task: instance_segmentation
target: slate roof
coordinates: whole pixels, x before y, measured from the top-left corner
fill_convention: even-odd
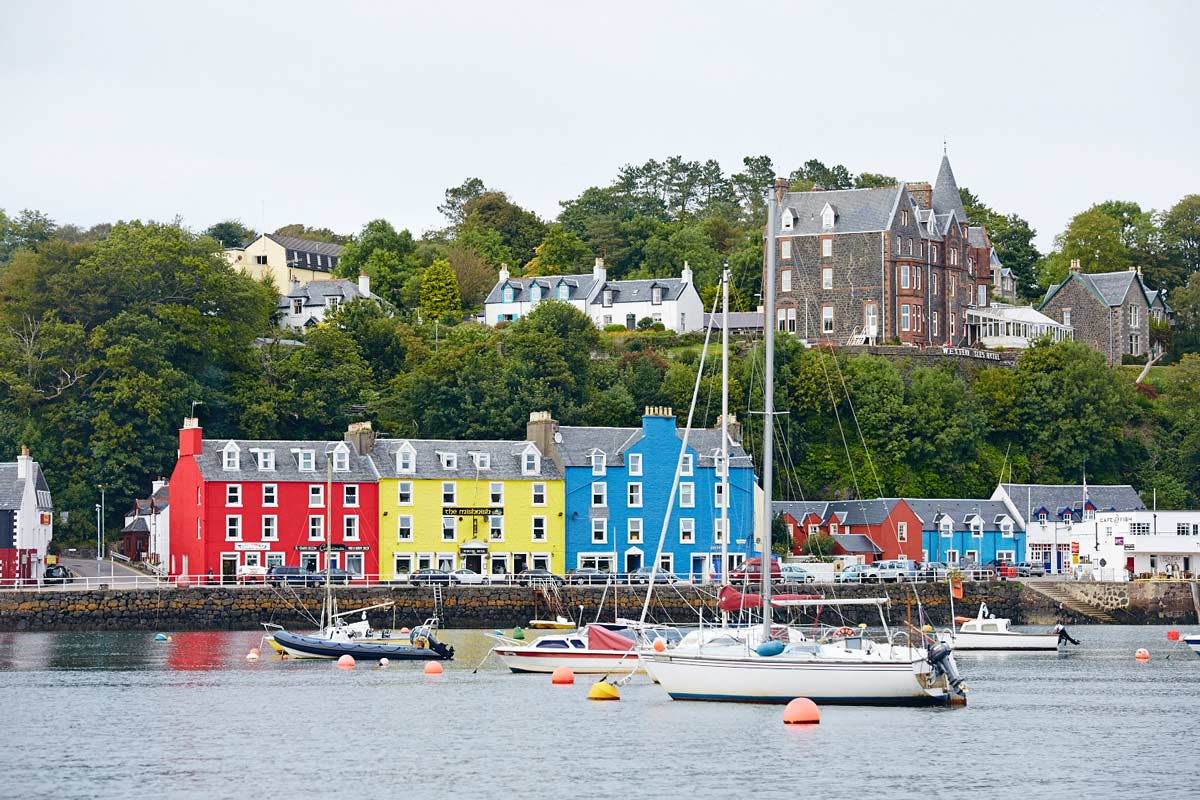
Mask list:
[[[729,327],[731,331],[738,330],[763,330],[763,312],[729,312]],[[716,318],[711,321],[714,330],[722,330],[722,313],[711,314],[706,311],[703,316],[703,328],[708,329],[710,322],[710,318]]]
[[[987,247],[988,243],[982,226],[972,226],[968,228],[968,242],[971,247]]]
[[[122,530],[122,532],[149,532],[149,528],[145,516],[137,516],[132,520]]]
[[[923,530],[931,531],[939,529],[940,518],[947,514],[953,522],[955,531],[966,530],[965,520],[971,515],[980,515],[983,523],[982,529],[987,532],[1000,532],[999,519],[1009,514],[1004,502],[997,500],[904,498],[908,504],[922,521]],[[1014,529],[1019,527],[1018,520],[1013,519]]]
[[[870,537],[864,534],[837,534],[833,536],[836,543],[848,554],[866,553],[881,554],[883,551]]]
[[[322,242],[295,237],[275,234],[264,234],[267,238],[288,249],[308,253],[339,257],[343,254],[345,247],[338,244]]]
[[[596,449],[605,452],[607,466],[624,466],[624,453],[643,438],[642,428],[562,426],[558,430],[561,441],[556,442],[556,448],[566,467],[591,466],[591,455]],[[721,449],[721,429],[692,429],[688,440],[689,448],[696,452],[696,467],[714,467],[714,457]],[[734,469],[751,467],[750,459],[743,447],[731,439],[729,446],[730,465]],[[676,438],[682,441],[684,429],[676,428]]]
[[[880,231],[889,229],[894,212],[905,189],[903,183],[899,186],[864,189],[803,192],[789,192],[784,195],[782,213],[793,211],[795,216],[792,230],[778,230],[779,235],[811,235],[831,232],[823,227],[821,213],[827,203],[833,206],[835,213],[833,233],[867,232]]]
[[[203,439],[203,453],[195,457],[203,477],[207,481],[242,482],[249,481],[274,482],[297,481],[316,483],[325,482],[327,476],[325,450],[328,446],[331,452],[336,445],[344,445],[350,452],[349,471],[331,473],[334,483],[375,482],[379,476],[370,457],[358,454],[354,444],[334,441],[221,440]],[[241,448],[240,470],[223,470],[222,449],[231,441]],[[275,453],[275,466],[273,470],[259,470],[252,450],[269,450]],[[297,452],[311,449],[314,453],[314,471],[300,471]]]
[[[568,288],[568,300],[586,301],[596,284],[595,276],[591,272],[586,274],[545,276],[519,278],[511,277],[504,281],[498,281],[485,299],[485,304],[502,303],[501,292],[505,285],[513,287],[513,303],[530,302],[530,290],[535,283],[542,287],[542,299],[558,299],[557,288],[563,282]]]
[[[612,305],[624,303],[643,302],[651,302],[652,290],[656,286],[663,289],[662,296],[662,301],[677,300],[689,284],[680,278],[658,278],[642,280],[607,281],[601,288],[601,292],[612,291]]]
[[[1084,486],[1077,485],[1001,484],[1000,488],[1006,491],[1014,506],[1022,513],[1035,512],[1043,506],[1053,513],[1057,510],[1083,504]],[[1121,511],[1146,510],[1140,497],[1131,485],[1087,485],[1087,496],[1096,509],[1102,511],[1112,510]]]
[[[279,309],[290,312],[292,299],[303,299],[305,307],[325,307],[327,297],[339,297],[346,301],[365,297],[371,299],[379,299],[372,292],[364,296],[359,289],[357,282],[346,279],[311,281],[293,286],[286,295],[281,295],[277,305]]]
[[[512,440],[434,440],[412,439],[377,439],[370,455],[381,478],[461,480],[465,479],[492,480],[557,480],[563,477],[552,459],[542,456],[541,471],[536,475],[522,475],[521,455],[532,442]],[[398,473],[396,454],[407,441],[415,451],[415,471],[411,473]],[[485,469],[477,469],[471,453],[487,453],[490,457],[490,466]],[[454,453],[457,461],[455,469],[444,469],[438,453]]]
[[[17,478],[17,462],[0,463],[0,509],[16,509],[20,507],[24,490],[25,480]]]
[[[1043,307],[1068,282],[1074,279],[1080,281],[1110,307],[1121,306],[1134,283],[1142,292],[1143,298],[1150,304],[1149,294],[1150,290],[1145,287],[1138,274],[1130,269],[1125,271],[1104,273],[1069,273],[1064,282],[1050,286],[1042,303]]]
[[[960,221],[967,222],[967,216],[961,201],[961,196],[947,155],[943,155],[937,178],[934,185],[932,198],[934,211],[939,215],[956,213]]]
[[[836,514],[843,525],[851,526],[868,525],[879,525],[886,521],[891,511],[900,500],[897,498],[878,498],[872,499],[829,501],[775,501],[772,505],[775,515],[786,512],[798,520],[809,513],[817,513],[824,523],[831,515]]]

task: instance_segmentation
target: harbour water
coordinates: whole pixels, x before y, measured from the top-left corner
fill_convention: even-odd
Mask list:
[[[818,727],[783,726],[781,707],[675,702],[640,675],[613,704],[586,701],[590,675],[567,687],[551,686],[548,676],[510,674],[494,661],[472,674],[491,642],[479,631],[445,631],[442,637],[459,651],[442,676],[426,678],[419,663],[339,670],[330,662],[279,661],[267,649],[259,662],[244,657],[260,638],[256,632],[178,633],[164,643],[145,633],[0,633],[0,706],[6,715],[0,750],[0,797],[117,798],[208,797],[502,798],[855,797],[871,794],[889,798],[1024,797],[1195,797],[1195,755],[1200,736],[1200,658],[1166,638],[1166,627],[1073,627],[1082,644],[1062,654],[963,654],[957,658],[972,692],[966,709],[824,707]],[[1138,646],[1151,650],[1149,663],[1133,660]]]

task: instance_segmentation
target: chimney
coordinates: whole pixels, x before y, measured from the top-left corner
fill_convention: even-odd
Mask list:
[[[168,481],[164,478],[160,477],[152,481],[152,494],[157,493],[159,490],[168,485]]]
[[[373,448],[375,440],[372,423],[368,421],[350,423],[344,437],[344,441],[353,444],[360,456],[369,454]]]
[[[1138,273],[1140,273],[1140,269],[1138,267],[1134,266],[1130,266],[1128,269],[1129,272]]]
[[[22,445],[17,462],[17,478],[20,480],[29,480],[32,476],[32,460],[29,454],[29,450],[26,445]]]
[[[673,408],[662,406],[645,406],[643,417],[651,417],[674,418]]]
[[[914,182],[906,184],[909,193],[916,202],[919,207],[923,209],[928,209],[932,208],[932,186],[927,182]]]
[[[606,270],[603,258],[597,257],[594,262],[593,275],[594,278],[597,283],[602,284],[606,281]]]
[[[740,444],[742,440],[742,425],[737,419],[735,414],[731,414],[728,423],[728,433],[731,440],[736,444]],[[717,429],[721,429],[722,420],[720,415],[718,415],[717,424]]]
[[[301,288],[301,283],[295,275],[294,273],[289,273],[289,287],[288,292],[289,296],[299,295]]]
[[[498,282],[503,283],[509,280],[511,274],[507,264],[502,262],[500,265],[498,276]]]
[[[202,430],[196,417],[185,417],[180,432],[180,442],[179,457],[190,456],[197,456],[202,454]]]
[[[1071,259],[1070,264],[1070,272],[1077,274],[1081,273],[1080,259]]]
[[[776,203],[782,203],[784,194],[787,188],[787,181],[781,177],[776,177],[774,184],[776,199]]]
[[[681,274],[681,278],[684,283],[689,284],[693,283],[693,272],[689,266],[689,262],[685,259]]]
[[[557,450],[555,438],[558,432],[558,422],[553,419],[549,411],[534,411],[529,413],[529,419],[527,424],[526,439],[535,444],[543,455],[552,459],[561,468],[560,456]]]
[[[364,297],[370,297],[370,277],[365,272],[361,272],[358,278],[358,289],[360,294]]]

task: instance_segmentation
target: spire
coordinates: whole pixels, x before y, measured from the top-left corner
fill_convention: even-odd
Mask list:
[[[960,195],[948,157],[944,153],[933,191],[933,208],[936,214],[958,213],[960,221],[967,222],[967,217],[962,204]]]

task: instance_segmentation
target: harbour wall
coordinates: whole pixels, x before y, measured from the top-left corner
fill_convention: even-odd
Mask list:
[[[258,628],[263,621],[312,629],[325,593],[319,588],[290,590],[265,587],[174,587],[148,590],[0,591],[0,631],[111,630],[245,630]],[[954,604],[957,615],[974,616],[981,601],[996,615],[1031,625],[1110,623],[1135,624],[1196,624],[1198,606],[1188,583],[1157,583],[1111,584],[1007,581],[964,585],[965,597]],[[450,587],[443,589],[442,616],[444,628],[509,628],[553,615],[543,597],[528,587]],[[341,612],[392,600],[395,608],[374,610],[369,616],[380,627],[412,627],[435,614],[434,590],[421,587],[346,587],[335,590]],[[928,621],[940,627],[950,622],[949,600],[945,585],[924,584],[916,586],[853,586],[818,589],[828,597],[890,597],[892,622],[918,621],[918,593]],[[568,587],[561,590],[562,608],[573,619],[595,620],[601,604],[600,619],[609,621],[615,616],[636,618],[640,614],[646,588],[622,587],[615,592],[598,587]],[[655,588],[649,618],[655,621],[694,624],[702,607],[707,618],[715,615],[715,587],[682,585]],[[878,615],[872,606],[850,606],[822,611],[821,621],[878,624]]]

